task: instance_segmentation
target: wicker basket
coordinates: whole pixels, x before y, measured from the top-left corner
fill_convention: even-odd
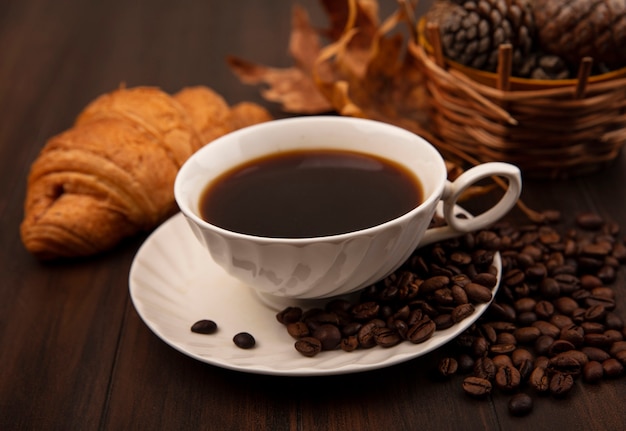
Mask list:
[[[589,77],[592,60],[588,58],[583,62],[577,79],[556,81],[541,81],[510,77],[510,46],[501,47],[498,73],[486,73],[455,64],[442,57],[438,28],[425,27],[422,20],[418,28],[418,35],[423,35],[425,29],[434,43],[432,47],[427,44],[424,37],[419,37],[419,42],[409,44],[409,50],[424,71],[429,109],[429,129],[435,142],[443,152],[450,153],[472,162],[503,161],[518,165],[526,175],[537,177],[567,177],[597,170],[615,158],[626,141],[626,69],[599,76]]]

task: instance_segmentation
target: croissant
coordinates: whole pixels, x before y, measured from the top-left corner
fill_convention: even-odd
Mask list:
[[[28,176],[23,220],[20,226],[20,235],[25,248],[38,258],[46,260],[64,257],[89,256],[112,248],[124,239],[152,229],[177,210],[173,192],[173,184],[178,170],[187,158],[206,143],[235,129],[271,119],[270,114],[262,107],[246,102],[230,107],[219,94],[206,86],[183,88],[178,94],[170,95],[155,87],[121,88],[97,98],[85,107],[70,129],[49,139],[32,165]]]

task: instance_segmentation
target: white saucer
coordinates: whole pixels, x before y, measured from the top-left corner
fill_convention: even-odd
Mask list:
[[[289,336],[284,326],[276,320],[276,310],[271,308],[250,289],[227,274],[215,263],[193,235],[183,215],[179,213],[160,226],[141,246],[131,266],[129,277],[131,299],[140,317],[155,334],[172,347],[197,360],[228,369],[261,374],[303,376],[340,374],[365,371],[389,366],[421,356],[448,342],[465,330],[486,310],[488,304],[478,305],[473,315],[447,330],[436,331],[433,337],[421,344],[405,342],[391,348],[376,347],[347,353],[341,350],[323,352],[312,358],[305,357],[294,349],[294,339]],[[218,331],[210,336],[190,332],[191,325],[200,319],[212,319],[218,324]],[[250,333],[256,338],[256,347],[247,350],[236,347],[232,340],[233,336],[242,330]],[[500,255],[496,254],[494,261],[500,276],[501,268]]]

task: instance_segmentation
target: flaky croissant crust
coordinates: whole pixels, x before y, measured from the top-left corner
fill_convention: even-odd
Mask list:
[[[45,259],[91,255],[112,248],[125,238],[152,229],[177,210],[172,191],[175,177],[181,165],[204,144],[234,129],[272,119],[262,107],[246,103],[230,108],[220,95],[208,87],[188,87],[173,96],[153,87],[122,88],[98,97],[80,113],[73,127],[49,139],[32,165],[28,178],[23,220],[19,229],[25,247],[38,258]]]

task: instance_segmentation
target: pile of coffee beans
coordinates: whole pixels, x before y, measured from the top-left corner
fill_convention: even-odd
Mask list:
[[[491,302],[497,281],[497,271],[493,264],[495,250],[491,233],[485,232],[421,249],[419,253],[414,254],[404,265],[382,281],[363,290],[357,300],[339,299],[330,300],[324,307],[304,310],[298,307],[288,307],[277,314],[277,320],[285,325],[288,333],[296,339],[295,348],[303,355],[312,357],[322,351],[340,349],[347,351],[377,347],[392,347],[402,342],[421,343],[432,337],[435,331],[449,328],[474,313],[476,304]],[[434,219],[432,225],[441,225],[441,219]]]
[[[626,261],[626,247],[617,224],[605,221],[597,214],[585,213],[577,216],[571,229],[552,225],[534,225],[518,227],[503,222],[490,230],[503,261],[502,282],[497,295],[485,314],[475,324],[456,339],[456,355],[441,360],[438,371],[443,375],[464,374],[463,388],[467,394],[479,397],[486,396],[495,390],[510,395],[509,410],[512,415],[524,415],[532,410],[532,394],[550,394],[555,397],[564,397],[575,387],[577,379],[589,384],[622,376],[626,365],[626,332],[623,319],[616,311],[616,290],[612,287],[617,278],[617,272]]]
[[[533,409],[533,396],[541,393],[563,398],[581,381],[590,384],[624,375],[626,363],[626,331],[622,317],[616,311],[616,292],[613,287],[619,269],[626,261],[626,245],[618,225],[591,213],[579,214],[569,228],[560,223],[557,212],[551,211],[551,223],[518,225],[503,221],[492,228],[420,249],[399,269],[386,279],[364,290],[358,301],[330,300],[324,308],[308,310],[290,307],[278,313],[277,318],[296,340],[295,347],[302,355],[313,356],[324,350],[342,349],[346,351],[376,347],[390,347],[405,341],[417,343],[427,340],[436,330],[450,327],[473,313],[475,304],[491,301],[496,278],[492,263],[495,252],[499,252],[502,259],[501,283],[497,294],[484,315],[446,348],[452,353],[439,362],[438,371],[444,377],[461,376],[463,390],[472,397],[485,397],[503,394],[509,397],[509,410],[512,415],[526,415]]]

